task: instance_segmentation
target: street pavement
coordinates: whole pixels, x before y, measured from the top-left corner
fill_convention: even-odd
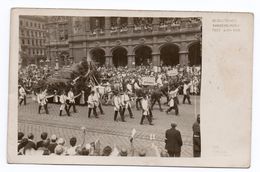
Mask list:
[[[119,121],[114,123],[113,119],[114,111],[112,106],[103,106],[103,109],[106,115],[101,115],[99,112],[99,118],[94,117],[90,118],[87,117],[87,112],[88,110],[86,106],[76,106],[78,113],[73,113],[71,107],[71,117],[66,116],[65,112],[63,112],[63,116],[59,117],[59,105],[55,104],[48,104],[49,115],[45,114],[44,108],[41,110],[41,114],[38,114],[38,104],[29,98],[26,106],[23,105],[19,107],[18,114],[18,130],[24,132],[26,136],[29,133],[33,133],[36,141],[40,140],[40,134],[43,132],[47,132],[49,137],[53,134],[66,140],[66,146],[69,146],[69,139],[74,136],[77,138],[77,144],[82,144],[84,136],[81,127],[86,127],[86,143],[90,143],[99,139],[102,147],[109,146],[113,147],[115,146],[120,149],[125,147],[130,153],[130,143],[129,138],[134,127],[137,130],[133,144],[135,150],[133,155],[137,155],[140,149],[146,150],[148,156],[153,156],[154,154],[151,148],[151,144],[153,143],[161,149],[163,149],[165,145],[164,141],[165,135],[165,131],[170,128],[170,124],[174,121],[177,125],[177,129],[181,132],[183,143],[181,157],[192,157],[192,126],[195,121],[197,115],[200,111],[200,96],[191,96],[192,105],[182,104],[182,96],[179,96],[180,101],[179,110],[180,115],[176,116],[173,109],[169,114],[160,111],[157,103],[154,107],[153,111],[154,121],[153,119],[154,126],[149,126],[147,119],[145,119],[144,125],[140,125],[141,111],[137,111],[133,102],[132,108],[134,116],[134,120],[129,117],[128,111],[126,111],[125,116],[126,122]],[[151,134],[155,134],[155,139],[150,139]],[[164,111],[169,107],[165,105],[162,105]],[[161,102],[165,102],[164,98]]]

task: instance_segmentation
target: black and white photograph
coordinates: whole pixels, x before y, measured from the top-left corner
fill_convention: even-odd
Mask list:
[[[165,17],[85,16],[63,16],[19,15],[19,53],[17,97],[19,103],[12,108],[18,108],[17,134],[17,156],[97,156],[122,157],[141,157],[200,158],[204,148],[201,144],[200,116],[200,103],[202,72],[202,17]]]
[[[8,163],[29,164],[49,164],[133,166],[228,167],[250,167],[251,143],[252,79],[253,17],[251,13],[154,11],[75,9],[56,9],[16,8],[11,11],[8,108],[7,159]]]

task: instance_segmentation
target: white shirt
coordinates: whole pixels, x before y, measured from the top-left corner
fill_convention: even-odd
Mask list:
[[[135,82],[134,87],[136,89],[141,89],[138,84],[139,83]]]
[[[37,100],[39,104],[44,105],[45,105],[47,101],[45,92],[43,92],[37,95]]]
[[[94,106],[95,98],[94,100],[94,95],[90,94],[92,95],[89,95],[88,100],[88,106],[89,108],[93,108]]]
[[[190,83],[188,84],[184,84],[183,90],[183,94],[186,95],[187,95],[187,88],[188,90],[191,85]]]
[[[75,103],[74,97],[74,93],[71,91],[69,91],[68,94],[68,98],[71,103]]]
[[[65,104],[65,103],[68,98],[66,95],[62,94],[60,97],[60,103]]]
[[[148,112],[149,108],[149,106],[148,99],[142,99],[141,103],[142,107],[143,110]]]
[[[169,92],[170,96],[173,97],[177,97],[178,89],[177,87],[175,90]]]
[[[115,105],[114,110],[117,111],[120,109],[121,101],[120,97],[119,96],[115,96],[114,99],[114,107]]]
[[[20,97],[21,96],[25,96],[26,94],[25,90],[22,86],[19,90]]]
[[[126,86],[128,91],[132,92],[132,85],[129,84],[129,82]]]

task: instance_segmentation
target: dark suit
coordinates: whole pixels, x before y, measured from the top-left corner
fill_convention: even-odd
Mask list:
[[[166,135],[165,138],[166,136],[165,144],[166,142],[165,148],[168,152],[170,157],[180,157],[181,153],[181,147],[183,144],[181,135],[180,131],[176,130],[175,128],[171,128],[166,131]]]

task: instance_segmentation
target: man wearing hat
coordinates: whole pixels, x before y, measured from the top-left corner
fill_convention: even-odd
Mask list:
[[[126,122],[124,118],[124,116],[122,112],[122,104],[120,96],[119,97],[118,92],[115,92],[115,96],[113,101],[114,107],[114,121],[117,121],[117,117],[118,113],[120,114],[122,122]]]
[[[185,100],[187,99],[189,104],[191,104],[190,97],[190,91],[191,83],[189,81],[185,81],[184,83],[183,90],[183,96],[184,94],[183,99],[183,104],[185,104]]]
[[[57,142],[57,136],[56,135],[52,135],[50,139],[50,145],[49,143],[48,148],[52,154],[53,152],[54,154],[54,151],[57,145],[56,140]]]
[[[153,106],[154,106],[157,101],[158,103],[158,104],[161,112],[162,110],[163,112],[161,105],[160,100],[162,96],[162,95],[161,91],[158,87],[157,85],[155,89],[152,93],[151,95],[151,99],[152,105],[151,103],[151,108],[153,111]]]
[[[172,109],[175,109],[175,114],[178,115],[179,113],[177,99],[177,94],[179,90],[179,87],[175,88],[177,89],[172,89],[169,93],[170,96],[169,103],[170,108],[167,110],[166,111],[167,115]]]
[[[20,107],[23,101],[25,106],[26,104],[26,92],[24,88],[22,88],[24,87],[20,85],[19,88],[19,93],[20,97],[19,95],[20,101],[19,103]]]
[[[146,95],[144,95],[142,101],[141,99],[142,115],[141,119],[140,124],[143,125],[143,121],[145,117],[148,119],[150,125],[154,125],[152,124],[152,120],[149,108],[148,96]]]
[[[92,110],[94,115],[97,119],[98,118],[96,110],[95,100],[94,95],[95,92],[93,91],[91,91],[91,93],[88,98],[88,110],[89,108],[88,113],[88,118],[90,118],[91,112]]]
[[[74,96],[73,89],[74,88],[70,88],[69,92],[68,93],[68,97],[67,95],[69,102],[68,112],[69,110],[70,112],[71,105],[73,108],[74,113],[78,113],[77,112],[75,104],[75,98],[78,96]]]
[[[197,118],[192,127],[193,131],[193,156],[196,157],[200,157],[201,155],[201,143],[200,128],[200,113],[199,115],[198,113]]]
[[[165,137],[165,144],[166,142],[165,148],[167,151],[170,157],[180,157],[181,155],[181,147],[183,144],[181,135],[180,131],[176,129],[177,124],[173,123],[171,125],[171,129],[168,129],[166,132]]]
[[[122,108],[122,113],[123,117],[126,109],[129,111],[130,118],[133,118],[133,114],[131,108],[130,99],[127,93],[127,91],[126,89],[124,93],[122,93],[121,98],[122,105],[123,109]]]

